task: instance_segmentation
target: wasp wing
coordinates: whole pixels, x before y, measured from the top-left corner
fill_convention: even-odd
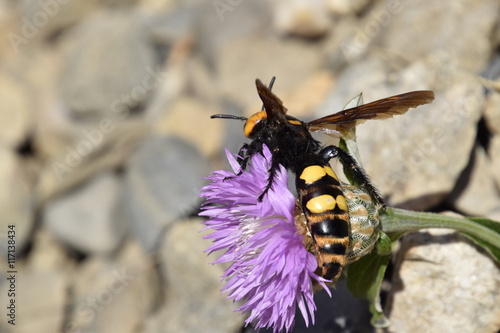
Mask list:
[[[337,136],[370,119],[385,119],[390,118],[396,115],[404,114],[408,109],[432,102],[435,94],[431,91],[414,91],[386,98],[345,110],[312,121],[307,124],[309,131],[316,132],[323,132]]]
[[[267,115],[267,119],[272,122],[286,122],[286,118],[285,116],[287,109],[283,105],[282,101],[278,97],[272,93],[270,89],[263,84],[259,79],[256,79],[256,85],[259,96],[262,101]]]

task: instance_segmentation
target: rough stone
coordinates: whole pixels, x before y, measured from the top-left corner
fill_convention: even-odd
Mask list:
[[[42,169],[37,187],[37,192],[42,203],[47,202],[52,198],[80,184],[97,173],[105,171],[113,171],[120,167],[139,141],[143,138],[150,127],[142,120],[132,119],[113,120],[109,118],[105,118],[96,124],[88,125],[70,123],[60,119],[61,121],[48,122],[39,128],[38,135],[35,140],[36,149],[44,158],[45,163]]]
[[[390,330],[396,332],[496,332],[500,326],[500,272],[490,257],[473,245],[466,238],[448,230],[438,230],[434,229],[413,234],[406,236],[397,261],[392,290],[389,295],[390,319],[392,324]]]
[[[195,9],[197,10],[195,27],[196,27],[195,33],[198,38],[197,47],[201,56],[211,65],[215,65],[219,63],[224,54],[226,45],[235,40],[264,32],[268,34],[270,30],[271,18],[271,10],[269,1],[258,0],[252,1],[234,1],[230,2],[217,0],[218,1],[208,2],[202,0],[200,5]],[[245,66],[239,66],[238,71],[239,73]],[[250,63],[240,62],[247,65]],[[194,0],[197,3],[201,0]]]
[[[146,249],[151,250],[156,246],[163,229],[179,217],[188,215],[196,209],[196,205],[199,201],[198,191],[204,184],[203,178],[209,176],[208,162],[200,154],[196,148],[175,137],[151,136],[143,141],[131,157],[126,166],[125,187],[122,193],[122,211],[129,223],[132,232]]]
[[[473,0],[445,1],[429,3],[423,0],[418,1],[404,2],[396,1],[380,2],[378,7],[372,11],[372,28],[366,30],[368,37],[373,38],[381,32],[381,40],[377,45],[389,53],[404,54],[404,56],[413,60],[422,58],[435,52],[445,52],[453,63],[455,68],[473,72],[477,72],[483,69],[490,57],[492,50],[492,46],[489,39],[497,22],[500,3],[494,0],[479,2]],[[415,27],[411,29],[407,29],[402,33],[402,27]],[[460,38],[450,38],[450,36],[460,36]]]
[[[461,186],[456,187],[454,192],[450,194],[450,203],[454,205],[458,211],[462,212],[468,215],[477,216],[487,216],[495,210],[500,210],[500,196],[498,188],[493,180],[495,179],[493,166],[485,151],[482,147],[475,147],[473,155],[471,169],[468,173],[468,180],[464,188]]]
[[[220,291],[223,286],[219,280],[224,271],[220,265],[209,265],[215,259],[215,255],[210,257],[204,252],[211,242],[201,238],[208,232],[199,232],[202,228],[202,219],[197,218],[176,223],[169,231],[164,239],[160,249],[161,264],[161,272],[168,286],[166,302],[160,310],[149,322],[145,332],[155,332],[159,329],[168,332],[194,332],[202,330],[204,332],[234,332],[242,326],[243,316],[233,312],[238,306],[224,297]]]
[[[148,42],[146,30],[138,15],[128,11],[106,12],[93,16],[78,26],[66,38],[77,41],[68,53],[60,84],[61,94],[64,104],[75,117],[92,117],[120,113],[123,107],[137,108],[144,103],[151,91],[157,87],[157,82],[164,75],[157,70],[155,55],[152,47]]]
[[[2,231],[1,234],[0,250],[3,256],[7,256],[7,248],[8,244],[7,240],[8,230],[15,232],[16,253],[22,251],[27,244],[33,227],[35,223],[35,198],[33,195],[33,185],[30,181],[22,159],[8,149],[3,146],[0,150],[0,181],[0,210],[1,214],[0,225]],[[13,230],[8,227],[13,225]]]
[[[25,83],[3,71],[0,74],[0,141],[12,148],[17,148],[27,137],[33,122],[29,95]]]
[[[305,42],[293,39],[282,42],[272,35],[264,36],[248,36],[233,40],[224,45],[221,55],[216,64],[220,74],[220,86],[222,97],[229,99],[246,107],[252,107],[252,111],[259,110],[261,106],[255,87],[255,79],[259,78],[265,83],[269,82],[273,75],[277,78],[273,88],[274,92],[279,96],[294,89],[302,83],[304,79],[317,70],[321,54],[318,49]],[[239,73],[236,80],[234,73]],[[279,61],[271,62],[271,58]],[[290,54],[295,55],[290,58]]]
[[[325,1],[321,0],[317,0],[311,1],[303,0],[281,1],[275,1],[273,10],[274,22],[275,27],[280,33],[295,35],[303,37],[312,38],[318,37],[326,34],[330,27],[331,21],[327,11]]]
[[[143,327],[146,316],[151,312],[159,300],[160,296],[158,292],[160,288],[158,277],[154,269],[154,256],[144,253],[138,244],[131,242],[127,242],[116,257],[108,258],[95,256],[90,258],[77,268],[73,279],[74,283],[72,298],[73,305],[65,331],[72,332],[86,331],[91,332],[137,332]]]
[[[54,237],[49,231],[44,228],[39,228],[36,232],[33,238],[33,243],[31,251],[33,254],[27,258],[27,265],[30,269],[42,271],[57,271],[69,274],[74,270],[76,265],[75,261],[70,260],[67,252],[65,246]]]
[[[311,117],[311,111],[314,110],[322,104],[334,84],[335,80],[332,74],[328,71],[315,71],[302,80],[304,81],[299,84],[296,88],[282,95],[278,96],[283,102],[288,109],[290,114],[301,119]]]
[[[117,248],[124,235],[126,225],[116,217],[116,212],[119,194],[121,190],[118,178],[110,173],[97,175],[87,183],[65,195],[54,199],[45,207],[44,222],[49,231],[62,242],[86,254],[105,253],[112,251]]]
[[[91,0],[82,2],[76,1],[50,1],[42,2],[35,0],[26,0],[23,4],[21,21],[26,25],[32,24],[35,27],[32,33],[20,35],[26,37],[48,39],[72,25],[82,20],[91,13],[101,8],[103,1]]]
[[[215,109],[209,107],[197,99],[188,96],[184,96],[179,98],[158,122],[154,126],[154,131],[159,134],[165,134],[179,137],[195,146],[207,156],[219,153],[221,144],[224,124],[223,121],[211,120],[210,116],[219,112]]]
[[[8,324],[5,313],[4,306],[0,312],[3,319],[0,324],[0,331],[7,333],[52,332],[59,332],[63,324],[64,317],[67,304],[67,292],[68,284],[66,276],[58,271],[33,270],[27,269],[18,272],[16,276],[16,317],[15,326]],[[0,301],[4,304],[8,304],[9,300],[7,299],[9,284],[3,283],[0,287]]]
[[[500,92],[491,91],[487,98],[486,106],[484,114],[488,128],[492,133],[500,134]]]
[[[153,13],[159,13],[168,12],[174,9],[175,9],[176,5],[177,5],[175,1],[167,0],[169,1],[159,0],[139,0],[138,2],[138,6],[139,6],[146,11]]]
[[[492,162],[492,167],[494,179],[496,182],[498,188],[500,188],[500,138],[500,134],[496,134],[498,135],[493,136],[491,140],[488,155],[490,158]]]
[[[326,0],[325,2],[332,13],[341,15],[354,14],[358,13],[364,9],[370,2],[370,0],[332,0]]]

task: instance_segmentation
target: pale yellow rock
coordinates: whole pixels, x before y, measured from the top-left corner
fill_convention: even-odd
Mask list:
[[[335,82],[334,77],[330,71],[323,70],[325,71],[315,71],[306,77],[303,82],[289,92],[285,92],[280,98],[289,111],[290,115],[305,120],[301,118],[311,117],[313,111],[322,103],[333,86]],[[333,114],[341,110],[332,110]]]
[[[355,14],[360,11],[364,9],[370,2],[370,0],[326,0],[325,2],[332,13],[337,14],[343,15],[350,14]]]
[[[487,98],[485,111],[484,113],[487,125],[489,130],[497,134],[500,134],[500,92],[491,91]],[[500,87],[500,82],[499,85]]]
[[[166,235],[162,243],[159,255],[162,263],[161,272],[168,287],[166,301],[163,305],[147,322],[147,326],[144,332],[151,333],[160,331],[169,332],[198,332],[202,326],[202,332],[234,332],[240,329],[243,324],[244,317],[234,312],[240,302],[234,303],[225,296],[220,290],[224,284],[219,278],[223,273],[223,265],[210,265],[221,253],[215,253],[209,256],[203,252],[210,245],[211,241],[201,238],[210,231],[199,232],[203,227],[201,217],[187,220],[180,221],[173,226]]]
[[[191,143],[207,156],[220,152],[221,143],[224,132],[225,121],[210,119],[210,116],[221,112],[204,104],[200,101],[192,97],[182,96],[176,100],[166,113],[165,112],[162,118],[154,124],[153,131],[158,134],[175,135]],[[242,125],[238,122],[237,124]]]
[[[399,333],[414,332],[441,332],[445,333],[468,332],[496,332],[500,324],[500,271],[489,256],[475,247],[466,238],[446,229],[430,229],[405,237],[396,265],[395,278],[389,297],[391,309],[390,318],[391,322],[390,331]]]
[[[162,292],[154,269],[155,263],[153,255],[145,253],[139,245],[132,241],[127,241],[114,258],[95,256],[87,260],[75,270],[75,274],[73,278],[74,288],[70,302],[73,306],[67,322],[66,331],[75,332],[80,330],[110,333],[117,332],[132,332],[135,328],[143,326],[147,314],[151,312],[155,305],[162,296]]]
[[[321,0],[315,0],[311,1],[305,0],[301,0],[285,1],[280,0],[275,1],[274,12],[274,22],[276,29],[282,33],[291,34],[306,37],[315,37],[323,35],[328,31],[331,23],[326,7],[325,1]]]
[[[34,114],[32,108],[34,105],[30,104],[31,99],[24,82],[7,73],[6,71],[0,71],[0,142],[14,148],[21,144],[25,140],[34,121]]]
[[[474,162],[471,173],[466,186],[457,196],[453,198],[453,203],[458,210],[468,215],[475,216],[487,216],[492,212],[496,210],[500,210],[500,197],[497,186],[494,180],[496,173],[498,178],[499,168],[495,169],[490,158],[487,155],[485,151],[482,147],[476,147],[474,154]]]

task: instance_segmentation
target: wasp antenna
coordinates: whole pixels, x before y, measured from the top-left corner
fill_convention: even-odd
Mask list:
[[[276,77],[274,75],[271,79],[271,80],[268,86],[268,90],[270,90],[271,91],[275,81]],[[261,109],[261,111],[264,111],[265,109],[264,104]]]
[[[274,75],[271,79],[270,84],[269,82],[268,89],[271,90],[272,90],[272,88],[274,84],[276,78]]]
[[[242,120],[246,121],[248,119],[245,117],[232,115],[226,114],[216,114],[211,116],[211,119],[219,118],[226,119]]]

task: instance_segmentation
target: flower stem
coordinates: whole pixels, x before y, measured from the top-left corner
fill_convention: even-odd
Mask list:
[[[425,228],[450,228],[478,238],[495,246],[500,247],[500,234],[494,232],[490,229],[473,221],[466,218],[426,212],[418,212],[388,207],[383,211],[381,211],[381,218],[382,230],[388,234],[400,234]]]

